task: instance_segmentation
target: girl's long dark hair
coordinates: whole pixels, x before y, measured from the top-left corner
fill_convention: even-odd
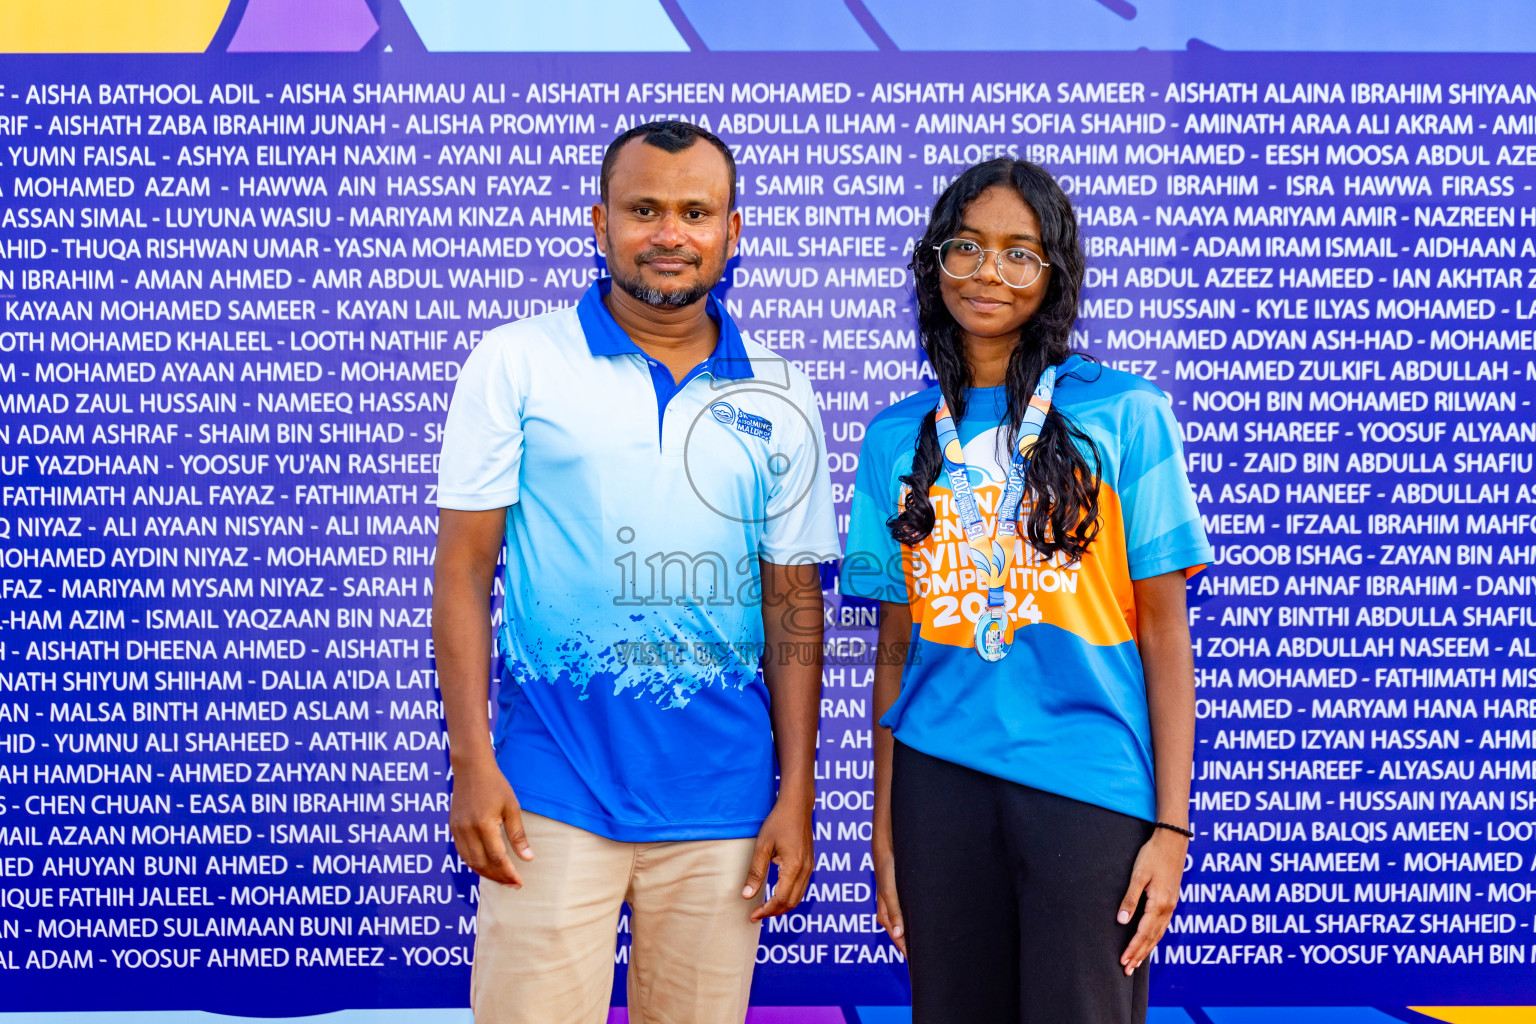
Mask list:
[[[1007,426],[1003,466],[1012,453],[1026,406],[1045,367],[1061,363],[1070,353],[1070,333],[1076,317],[1085,264],[1074,213],[1067,197],[1047,171],[1031,162],[1003,158],[976,165],[957,177],[936,201],[926,233],[916,247],[910,265],[915,280],[920,340],[957,425],[963,418],[972,381],[959,326],[945,306],[940,289],[941,272],[934,246],[958,234],[966,209],[986,189],[1000,185],[1012,189],[1035,213],[1041,230],[1044,261],[1050,263],[1049,282],[1042,304],[1023,328],[1006,370]],[[1027,519],[1023,533],[1038,553],[1048,559],[1062,552],[1070,562],[1079,561],[1099,530],[1098,489],[1101,466],[1090,439],[1053,405],[1025,474]],[[901,479],[908,489],[902,511],[887,522],[893,537],[903,544],[917,545],[932,533],[936,517],[928,492],[943,467],[933,410],[921,422],[912,472]],[[1094,455],[1090,464],[1077,441]]]

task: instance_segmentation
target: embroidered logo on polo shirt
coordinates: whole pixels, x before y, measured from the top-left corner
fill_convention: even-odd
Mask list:
[[[765,441],[770,441],[773,427],[772,422],[764,417],[749,413],[743,410],[738,410],[727,402],[719,401],[709,407],[711,413],[717,421],[724,425],[733,425],[740,431]]]
[[[769,419],[742,411],[739,411],[736,418],[736,429],[766,441],[770,440],[773,426]]]

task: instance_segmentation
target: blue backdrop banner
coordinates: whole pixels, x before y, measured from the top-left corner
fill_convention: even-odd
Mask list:
[[[1079,210],[1090,267],[1074,344],[1105,363],[1146,377],[1171,395],[1216,562],[1188,584],[1199,690],[1193,842],[1177,917],[1152,961],[1154,1020],[1243,1024],[1298,1019],[1273,1007],[1318,1006],[1305,1020],[1516,1020],[1445,1008],[1531,1004],[1536,854],[1536,475],[1536,200],[1536,61],[1522,4],[1406,5],[1062,4],[1031,22],[982,3],[779,3],[771,16],[690,0],[646,4],[276,3],[141,5],[136,15],[83,1],[1,15],[0,163],[0,1008],[19,1020],[182,1019],[170,1011],[401,1022],[464,1020],[477,890],[447,836],[448,762],[430,633],[437,463],[444,413],[464,357],[494,325],[571,305],[603,270],[590,228],[601,152],[616,133],[653,117],[685,117],[720,135],[737,154],[744,241],[717,292],[748,335],[801,368],[817,386],[842,529],[868,418],[933,381],[917,347],[909,259],[937,193],[966,165],[1004,154],[1053,170]],[[764,927],[754,987],[755,1021],[897,1021],[909,996],[904,962],[875,922],[869,844],[873,608],[829,590],[814,884],[802,907]],[[627,963],[627,919],[616,937],[616,971]]]

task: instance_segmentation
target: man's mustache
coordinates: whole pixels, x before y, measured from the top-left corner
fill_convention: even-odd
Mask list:
[[[639,254],[636,258],[636,265],[646,264],[658,259],[682,259],[697,265],[701,263],[701,255],[686,250],[678,249],[674,250],[652,249]]]

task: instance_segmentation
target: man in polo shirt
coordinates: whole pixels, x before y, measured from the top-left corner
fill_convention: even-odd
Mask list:
[[[812,867],[811,810],[820,678],[822,599],[817,563],[839,554],[821,426],[812,390],[801,373],[742,335],[711,294],[739,238],[734,160],[719,139],[685,122],[643,124],[615,140],[604,158],[593,229],[613,276],[592,286],[576,307],[500,327],[486,334],[464,365],[445,426],[433,622],[454,776],[451,828],[461,856],[482,878],[471,1000],[479,1023],[594,1024],[606,1020],[621,903],[632,907],[628,998],[631,1021],[710,1024],[744,1020],[760,922],[799,903]],[[494,567],[505,545],[505,620],[495,646],[502,670],[494,732],[485,728]],[[780,866],[775,893],[763,902],[769,862]]]

